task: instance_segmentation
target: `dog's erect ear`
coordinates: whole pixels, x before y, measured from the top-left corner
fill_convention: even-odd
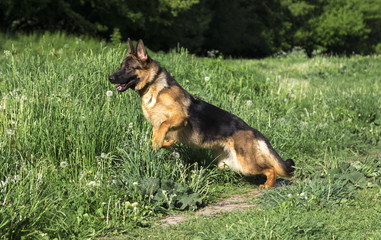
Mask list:
[[[147,61],[148,59],[148,55],[146,50],[144,46],[144,44],[142,40],[139,40],[137,44],[137,56],[139,60],[143,61]]]
[[[128,40],[128,54],[135,54],[136,51],[134,46],[133,43],[129,37]]]

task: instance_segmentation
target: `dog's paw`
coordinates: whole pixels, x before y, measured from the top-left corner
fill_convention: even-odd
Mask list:
[[[270,186],[266,184],[262,184],[258,186],[258,189],[262,190],[266,190],[270,188]]]
[[[152,146],[155,151],[156,151],[163,147],[164,138],[157,134],[153,134],[152,141]]]
[[[164,140],[163,145],[162,143],[162,147],[170,147],[174,145],[174,143],[175,145],[177,141],[175,140]]]

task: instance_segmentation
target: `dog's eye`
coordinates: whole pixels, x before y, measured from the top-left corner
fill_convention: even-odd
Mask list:
[[[138,65],[136,66],[131,67],[135,70],[141,69],[141,66]]]

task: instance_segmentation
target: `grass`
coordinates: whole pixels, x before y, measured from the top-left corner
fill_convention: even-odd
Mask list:
[[[153,58],[161,62],[185,89],[201,98],[237,115],[266,135],[282,157],[295,159],[297,168],[293,186],[268,191],[259,199],[261,207],[247,212],[222,215],[212,221],[201,219],[167,229],[145,228],[157,217],[172,211],[196,209],[214,199],[226,185],[242,186],[242,178],[232,173],[219,171],[212,163],[214,158],[209,151],[193,150],[183,146],[152,152],[150,144],[151,128],[141,113],[138,96],[131,91],[119,95],[107,81],[107,76],[117,68],[126,52],[126,44],[114,45],[93,39],[57,34],[0,35],[0,237],[7,239],[79,239],[127,233],[123,238],[155,238],[216,239],[249,239],[285,239],[360,238],[377,239],[381,234],[376,228],[380,213],[380,163],[379,147],[381,126],[381,61],[380,56],[353,56],[349,58],[326,56],[319,56],[309,59],[302,54],[290,54],[284,58],[269,58],[261,60],[232,60],[197,58],[181,48],[168,53],[152,53]],[[374,149],[376,153],[369,156],[369,151]]]
[[[270,209],[251,209],[243,212],[239,211],[238,212],[222,214],[212,218],[194,218],[185,223],[181,223],[177,225],[168,227],[155,227],[148,229],[134,231],[122,237],[109,238],[110,240],[135,239],[248,239],[379,239],[381,236],[381,232],[379,228],[380,208],[380,192],[374,190],[367,194],[359,193],[358,203],[351,206],[344,206],[324,207],[307,210],[304,208],[292,208],[282,207]]]

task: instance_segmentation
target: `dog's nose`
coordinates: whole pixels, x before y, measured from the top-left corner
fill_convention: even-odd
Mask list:
[[[115,79],[114,75],[110,75],[112,76],[109,76],[108,80],[109,78],[109,81],[113,82]]]

